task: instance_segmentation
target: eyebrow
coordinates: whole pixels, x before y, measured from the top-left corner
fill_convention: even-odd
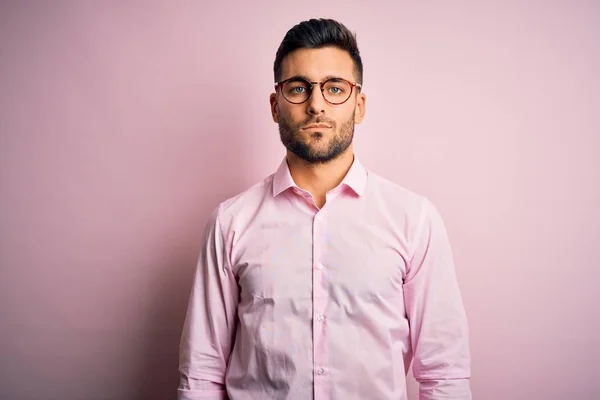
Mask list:
[[[305,80],[309,82],[313,82],[311,79],[306,76],[302,75],[296,75],[286,79],[284,80],[290,80],[301,79]],[[325,81],[331,79],[346,79],[339,76],[331,75],[326,75],[322,81]],[[348,79],[348,80],[352,82],[352,81]]]

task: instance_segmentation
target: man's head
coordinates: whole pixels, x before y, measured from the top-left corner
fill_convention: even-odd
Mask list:
[[[276,90],[270,97],[273,120],[278,123],[281,140],[287,149],[303,160],[313,164],[326,163],[351,150],[355,122],[360,123],[364,117],[366,97],[361,91],[363,68],[355,36],[343,25],[337,21],[326,19],[312,19],[300,23],[287,32],[277,52],[274,65],[274,71]]]

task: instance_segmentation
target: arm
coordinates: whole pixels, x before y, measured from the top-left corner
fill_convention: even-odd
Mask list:
[[[178,391],[178,400],[226,400],[225,375],[227,364],[235,336],[235,325],[239,291],[237,283],[233,274],[219,219],[218,209],[213,212],[205,228],[202,249],[195,274],[180,344],[179,369],[181,376]]]
[[[414,355],[413,373],[419,384],[419,400],[471,400],[470,381],[470,361],[469,336],[466,316],[456,276],[452,253],[446,230],[440,214],[429,201],[425,199],[417,232],[412,244],[412,255],[404,284],[405,307],[410,324],[412,349]]]

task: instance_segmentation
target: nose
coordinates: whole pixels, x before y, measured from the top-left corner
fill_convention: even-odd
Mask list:
[[[324,94],[322,92],[320,84],[313,84],[312,92],[309,98],[306,103],[307,105],[307,112],[312,115],[316,115],[324,113],[325,109],[326,102],[324,98]]]

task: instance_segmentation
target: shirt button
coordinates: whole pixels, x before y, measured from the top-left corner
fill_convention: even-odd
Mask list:
[[[320,215],[317,215],[316,219],[319,223],[320,222],[323,220],[323,217]]]
[[[317,314],[317,321],[322,322],[324,320],[324,316],[321,314]]]
[[[319,263],[316,268],[319,270],[322,270],[324,268],[323,264]]]
[[[323,375],[324,373],[324,369],[322,368],[318,368],[316,372],[317,372],[318,375]]]

